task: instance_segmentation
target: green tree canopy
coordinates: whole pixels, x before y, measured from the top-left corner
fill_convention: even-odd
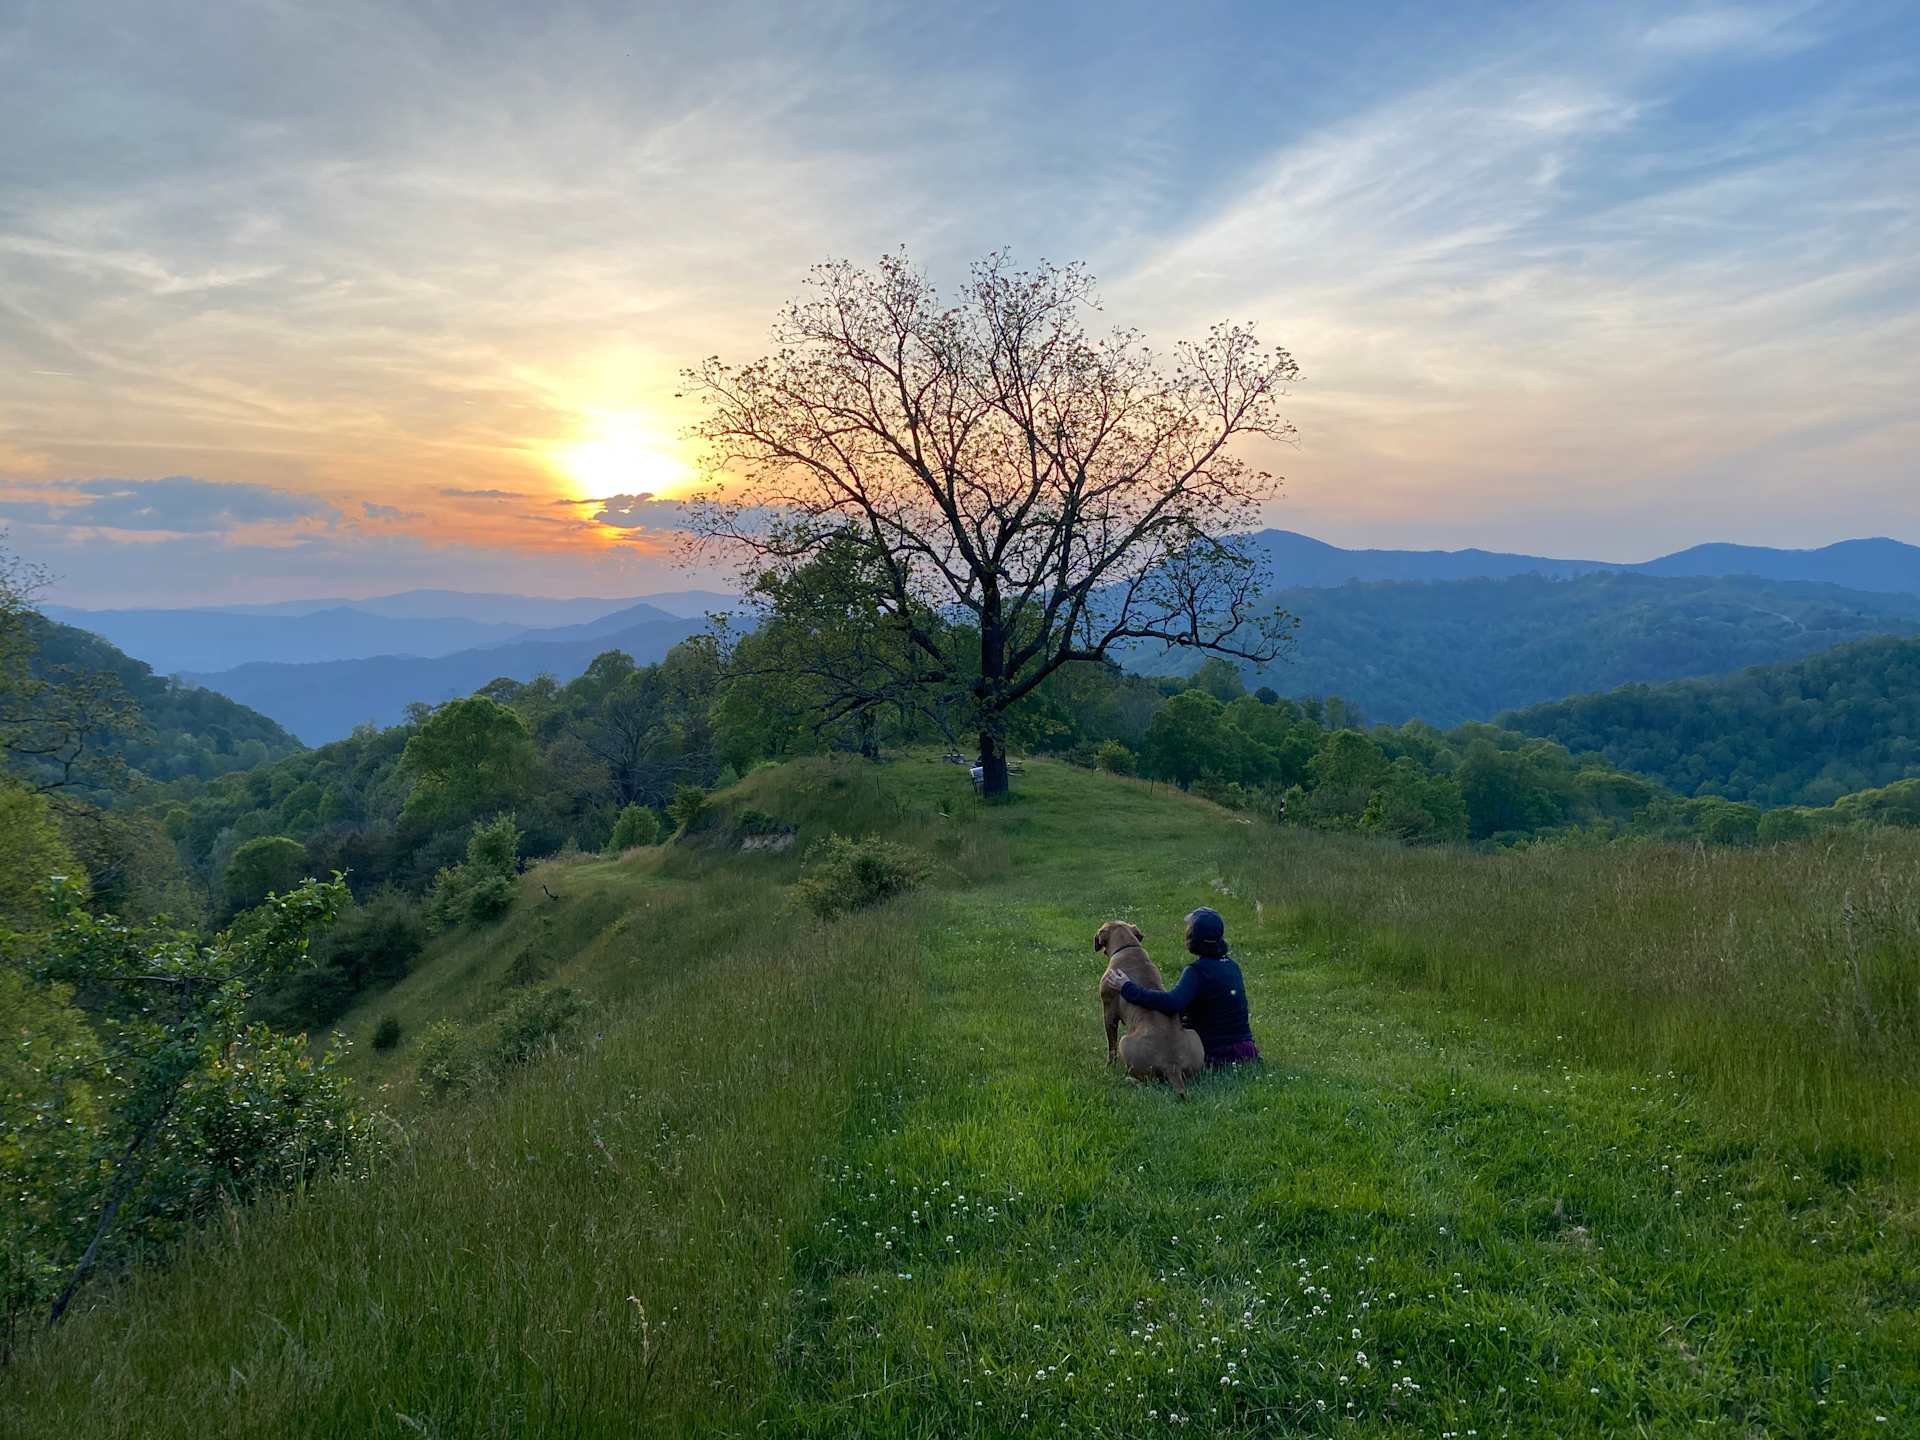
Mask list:
[[[436,708],[408,740],[400,764],[415,785],[406,805],[409,815],[446,821],[510,807],[527,792],[537,756],[529,731],[518,714],[488,697],[475,695]]]
[[[285,836],[267,836],[248,841],[236,850],[224,874],[223,882],[229,910],[236,911],[260,905],[270,894],[281,894],[293,889],[306,876],[308,861],[306,849],[300,842]]]

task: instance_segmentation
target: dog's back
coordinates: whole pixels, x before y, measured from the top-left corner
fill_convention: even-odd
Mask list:
[[[1185,1079],[1204,1067],[1204,1050],[1196,1033],[1186,1029],[1176,1015],[1131,1004],[1102,985],[1100,994],[1109,1050],[1109,1063],[1124,1063],[1134,1079],[1165,1078],[1183,1096]],[[1107,954],[1109,966],[1144,988],[1164,990],[1161,974],[1144,949],[1142,932],[1126,922],[1107,922],[1096,935],[1094,948]],[[1127,1029],[1124,1041],[1119,1034],[1123,1021]]]

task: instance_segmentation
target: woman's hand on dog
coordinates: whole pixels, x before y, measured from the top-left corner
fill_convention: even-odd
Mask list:
[[[1117,994],[1123,987],[1127,980],[1127,976],[1116,968],[1110,965],[1103,975],[1101,982],[1101,988],[1104,993]]]

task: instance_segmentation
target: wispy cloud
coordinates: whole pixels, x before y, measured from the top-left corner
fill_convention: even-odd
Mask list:
[[[341,544],[470,547],[510,567],[672,527],[671,499],[636,493],[578,505],[562,526],[532,519],[588,490],[662,483],[652,471],[582,482],[560,460],[605,413],[638,412],[663,437],[676,429],[675,371],[705,354],[750,355],[812,260],[909,246],[943,278],[986,248],[1091,261],[1107,281],[1108,316],[1167,339],[1250,314],[1303,363],[1289,496],[1273,518],[1348,541],[1490,542],[1625,554],[1712,536],[1793,542],[1866,529],[1920,533],[1911,469],[1920,254],[1920,24],[1909,8],[1856,4],[1518,6],[1449,12],[1340,7],[1286,14],[1231,0],[1202,17],[1144,2],[1083,9],[722,3],[698,9],[465,5],[456,20],[380,0],[178,13],[112,0],[102,7],[31,7],[0,23],[0,129],[10,140],[0,200],[0,477],[40,486],[96,475],[192,476],[310,498],[317,509],[283,527],[354,515]],[[35,492],[49,535],[101,495]]]
[[[307,520],[331,521],[338,516],[334,506],[315,497],[259,485],[210,482],[185,475],[153,480],[100,479],[51,483],[30,492],[40,498],[23,498],[0,492],[0,514],[40,523],[92,529],[165,532],[176,534],[225,534],[256,525]]]
[[[1292,523],[1345,536],[1537,544],[1543,531],[1570,537],[1559,542],[1628,556],[1706,533],[1796,543],[1870,529],[1920,531],[1920,503],[1908,488],[1915,416],[1903,394],[1920,378],[1920,104],[1889,75],[1781,89],[1767,105],[1683,118],[1700,77],[1647,57],[1637,30],[1548,61],[1532,51],[1497,58],[1284,147],[1248,174],[1237,196],[1154,252],[1115,286],[1119,304],[1171,319],[1192,311],[1255,313],[1303,359],[1307,380],[1294,404],[1304,446],[1281,466],[1295,476]],[[1688,42],[1722,51],[1785,22],[1717,13]]]

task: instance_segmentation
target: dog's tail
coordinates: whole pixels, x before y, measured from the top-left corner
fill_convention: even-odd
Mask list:
[[[1178,1064],[1162,1067],[1161,1073],[1173,1087],[1177,1099],[1184,1101],[1187,1097],[1187,1091],[1184,1071]]]

